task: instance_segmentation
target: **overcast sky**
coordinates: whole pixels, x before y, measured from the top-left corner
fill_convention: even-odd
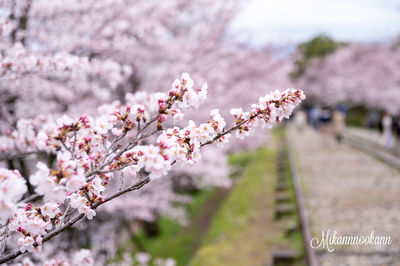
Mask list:
[[[287,44],[307,40],[319,33],[324,33],[329,35],[338,40],[348,41],[377,42],[390,39],[397,35],[400,35],[400,0],[250,0],[244,6],[232,26],[232,30],[239,31],[241,37],[256,44],[271,42],[277,44]]]

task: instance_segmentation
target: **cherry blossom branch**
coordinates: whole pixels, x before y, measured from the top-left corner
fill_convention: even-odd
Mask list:
[[[65,210],[64,209],[64,213],[63,215],[60,219],[60,226],[62,226],[64,220],[68,214],[70,209],[71,204],[69,202],[68,204]]]
[[[104,201],[95,203],[91,206],[93,210],[107,202],[112,200],[129,192],[140,189],[145,185],[151,181],[147,173],[146,177],[140,180],[136,183],[104,199]],[[46,242],[71,227],[85,216],[84,214],[79,214],[74,218],[66,223],[55,230],[50,232],[43,238],[42,243]],[[11,260],[16,258],[21,255],[25,253],[20,251],[18,248],[8,254],[0,258],[0,263],[4,263]],[[203,144],[200,146],[205,146],[214,143],[218,139],[227,134],[237,129],[251,118],[246,120],[231,128],[225,132],[220,134],[211,141]],[[61,224],[66,217],[70,204],[69,205],[61,219]],[[36,242],[33,247],[37,247],[38,245]],[[36,197],[40,197],[42,195],[33,195]],[[33,200],[33,197],[29,199],[29,200]],[[123,169],[117,169],[119,171]],[[176,163],[174,161],[172,164]]]
[[[136,190],[140,189],[142,187],[146,184],[150,182],[150,179],[147,175],[147,177],[139,181],[131,186],[112,195],[106,198],[105,198],[103,202],[99,202],[92,205],[92,208],[95,209],[107,202],[126,193]],[[85,216],[84,214],[80,214],[62,226],[53,231],[52,231],[44,236],[42,241],[43,243],[48,241],[59,234],[63,232],[71,227]],[[0,264],[1,264],[16,258],[21,255],[25,253],[20,251],[19,249],[15,249],[8,254],[4,256],[0,257]],[[34,247],[36,247],[39,245],[35,242]]]
[[[146,177],[140,180],[136,183],[106,198],[102,202],[98,202],[91,205],[92,209],[95,209],[103,204],[127,193],[139,189],[151,181],[147,173]],[[62,221],[67,217],[64,214],[61,219],[60,227],[55,230],[50,232],[43,238],[42,243],[49,241],[51,239],[57,235],[71,227],[85,216],[84,214],[80,214],[74,218],[66,223],[67,224],[62,225]],[[222,137],[236,130],[251,119],[254,119],[254,117],[250,117],[235,126],[224,132],[219,134],[212,140],[205,143],[201,144],[202,147],[213,143]],[[0,263],[4,263],[17,257],[25,253],[18,249],[15,250],[6,255],[7,256],[0,257]],[[67,210],[66,208],[65,214],[67,214],[70,204],[69,204]],[[35,242],[34,246],[36,247],[39,245]],[[117,172],[124,168],[119,168],[121,169],[116,169]],[[94,174],[103,173],[101,172],[91,173]],[[174,161],[172,164],[176,163]]]
[[[219,134],[216,136],[211,140],[205,143],[202,143],[201,146],[202,147],[206,145],[208,145],[214,143],[220,139],[224,136],[229,134],[238,129],[243,125],[252,119],[254,119],[254,117],[251,117],[239,123],[235,126],[226,131],[222,132],[224,133]]]
[[[185,128],[174,127],[163,129],[163,123],[171,116],[175,117],[182,108],[197,108],[206,98],[207,88],[204,84],[202,89],[192,89],[193,83],[188,74],[184,73],[181,80],[176,80],[168,94],[158,93],[148,97],[149,102],[141,102],[147,106],[134,103],[126,106],[118,104],[103,107],[106,114],[96,118],[83,115],[77,120],[65,116],[57,120],[57,123],[46,127],[46,132],[40,131],[37,138],[33,142],[57,154],[57,169],[50,169],[42,161],[37,164],[38,171],[29,178],[38,195],[34,195],[27,200],[44,197],[44,204],[40,207],[28,202],[24,208],[18,208],[16,200],[24,195],[27,189],[24,180],[18,171],[0,168],[0,174],[16,188],[6,190],[10,193],[6,213],[0,213],[0,221],[10,218],[10,231],[18,231],[23,235],[18,240],[19,249],[1,258],[0,262],[14,258],[34,248],[70,227],[85,216],[90,220],[96,215],[95,208],[128,192],[139,189],[153,179],[159,178],[167,173],[177,161],[194,164],[201,159],[200,151],[203,146],[217,142],[220,146],[228,141],[232,132],[236,131],[236,137],[243,138],[249,135],[251,129],[261,122],[263,126],[270,127],[289,117],[295,106],[305,97],[301,90],[288,89],[282,92],[277,91],[260,98],[258,103],[251,106],[250,112],[245,112],[240,108],[232,109],[231,113],[236,120],[235,124],[228,129],[225,128],[226,122],[217,109],[212,110],[208,121],[199,125],[190,120]],[[102,197],[113,172],[128,171],[133,174],[138,173],[140,178],[138,182],[105,198]],[[156,144],[141,145],[143,140],[158,133]],[[144,123],[136,132],[135,136],[127,138],[128,134],[135,126],[135,121]],[[66,200],[70,200],[62,215],[60,205]],[[63,224],[66,218],[72,216],[75,211],[79,212],[74,218]],[[157,127],[152,130],[145,130],[157,122]],[[121,148],[120,141],[126,138],[126,144]],[[115,138],[109,143],[108,139],[111,133]],[[150,118],[150,113],[157,114]],[[69,208],[75,210],[69,213]]]
[[[157,121],[157,120],[159,116],[157,115],[151,119],[140,129],[138,129],[138,131],[135,137],[128,142],[118,153],[114,155],[112,159],[107,162],[104,162],[105,159],[111,155],[110,151],[115,144],[125,136],[126,136],[127,132],[124,132],[120,137],[116,138],[113,142],[109,147],[103,161],[103,164],[101,165],[96,169],[86,174],[86,178],[95,175],[95,174],[106,173],[108,172],[101,172],[102,169],[107,166],[113,162],[120,156],[125,152],[130,149],[136,145],[142,140],[156,133],[162,129],[157,129],[153,131],[143,135],[141,135],[144,130],[152,124]],[[113,171],[107,171],[110,172],[115,172]]]
[[[65,225],[51,232],[44,237],[43,238],[43,242],[46,242],[62,232],[73,226],[73,225],[84,217],[84,214],[80,214],[74,218],[66,223]],[[20,249],[16,249],[14,250],[8,254],[2,257],[0,257],[0,264],[11,260],[14,259],[23,254],[27,252],[21,252]],[[36,243],[32,246],[36,247],[39,245]]]

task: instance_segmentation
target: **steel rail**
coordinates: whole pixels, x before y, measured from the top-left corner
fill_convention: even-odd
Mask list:
[[[301,185],[300,177],[293,148],[291,145],[287,145],[287,140],[285,136],[284,141],[285,145],[288,147],[287,152],[288,160],[295,193],[296,201],[297,206],[299,215],[301,229],[303,237],[303,241],[306,254],[306,259],[307,265],[312,266],[317,266],[319,265],[317,261],[315,250],[310,246],[311,240],[311,230],[309,224],[309,218],[306,207],[305,202],[303,195],[303,191]]]
[[[345,135],[344,140],[346,144],[352,147],[368,154],[393,167],[397,169],[398,170],[400,170],[400,157],[395,155],[394,153],[382,146],[379,146],[378,144],[368,140],[348,135]]]

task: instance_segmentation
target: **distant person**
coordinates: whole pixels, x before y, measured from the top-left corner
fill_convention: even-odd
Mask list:
[[[294,122],[298,132],[302,132],[306,126],[307,122],[307,117],[306,113],[302,110],[300,110],[296,112],[294,118]]]
[[[345,113],[339,109],[338,109],[334,111],[332,118],[332,127],[333,133],[337,142],[341,143],[343,138],[343,135],[345,127]]]
[[[342,112],[345,117],[347,113],[347,108],[345,104],[341,103],[340,103],[337,108],[337,110]]]
[[[331,120],[331,112],[328,107],[324,107],[320,113],[319,120],[319,128],[322,134],[327,134],[329,133],[329,129]]]
[[[309,112],[309,120],[312,127],[316,130],[318,130],[319,126],[319,119],[321,111],[321,110],[317,105],[316,107],[312,107]]]
[[[378,126],[379,122],[379,115],[377,111],[375,110],[373,110],[368,112],[366,123],[366,127],[371,130],[376,128]]]
[[[394,121],[396,121],[395,125],[397,137],[400,137],[400,116],[397,116],[396,120]]]
[[[393,124],[392,118],[389,113],[385,112],[383,115],[382,120],[383,136],[385,144],[385,145],[387,148],[391,148],[393,145],[393,139],[392,126],[392,122]]]

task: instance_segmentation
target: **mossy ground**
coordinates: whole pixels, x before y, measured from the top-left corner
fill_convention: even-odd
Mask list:
[[[163,218],[160,219],[159,224],[161,233],[156,237],[149,237],[142,233],[138,234],[137,238],[146,251],[155,257],[170,258],[174,258],[178,265],[188,265],[195,251],[200,244],[202,237],[208,229],[209,223],[216,210],[227,191],[222,189],[211,189],[209,190],[201,191],[194,195],[193,201],[188,207],[190,222],[189,226],[183,226],[175,221]]]
[[[241,154],[231,157],[231,162],[239,164],[246,165],[245,173],[223,204],[213,220],[210,229],[204,239],[203,244],[199,249],[191,263],[192,266],[215,265],[262,265],[269,259],[270,253],[269,247],[277,236],[270,233],[273,226],[273,214],[274,202],[273,197],[275,182],[277,152],[275,148],[261,148],[253,152]]]

